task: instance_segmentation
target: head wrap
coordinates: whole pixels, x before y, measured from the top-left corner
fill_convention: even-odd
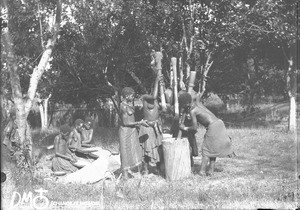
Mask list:
[[[67,133],[71,132],[71,129],[69,125],[65,124],[65,125],[60,126],[60,132],[63,133]]]
[[[191,103],[192,99],[191,95],[190,94],[185,92],[185,93],[180,94],[178,98],[179,104],[180,107],[185,106]]]
[[[124,98],[125,97],[129,95],[133,94],[136,92],[130,87],[126,87],[122,89],[121,94]]]
[[[75,126],[77,126],[81,124],[84,124],[84,121],[81,119],[77,119],[75,122]]]

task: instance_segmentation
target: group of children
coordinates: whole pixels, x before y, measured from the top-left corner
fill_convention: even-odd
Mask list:
[[[81,119],[77,119],[74,124],[73,130],[69,125],[64,125],[60,126],[60,133],[55,137],[54,142],[55,157],[52,160],[52,170],[56,172],[57,171],[61,171],[69,173],[77,171],[81,166],[74,164],[80,160],[82,162],[87,164],[93,160],[93,156],[88,153],[84,154],[84,148],[95,146],[91,144],[93,132],[92,123],[94,122],[89,118],[85,120],[85,122]]]

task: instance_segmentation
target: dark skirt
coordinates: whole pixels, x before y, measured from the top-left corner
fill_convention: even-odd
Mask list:
[[[147,127],[141,126],[139,133],[140,145],[141,143],[143,158],[147,160],[148,160],[149,164],[154,166],[157,163],[162,161],[162,142],[163,138],[161,130],[156,126],[152,127],[152,126]]]
[[[122,169],[125,170],[129,169],[138,165],[141,164],[142,160],[142,150],[139,141],[137,130],[136,128],[126,127],[120,126],[119,131],[120,145],[121,165]]]

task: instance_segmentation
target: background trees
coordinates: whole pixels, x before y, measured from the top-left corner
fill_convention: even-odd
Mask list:
[[[113,99],[118,102],[118,91],[125,86],[133,86],[139,94],[150,91],[154,76],[150,65],[152,50],[164,52],[163,67],[164,81],[167,87],[171,85],[170,76],[170,59],[174,56],[178,58],[178,71],[180,88],[186,87],[190,71],[197,71],[197,76],[195,90],[202,96],[209,92],[213,92],[224,95],[235,94],[243,95],[249,107],[253,106],[253,98],[270,95],[284,95],[290,97],[292,109],[295,117],[295,106],[297,65],[296,47],[299,43],[296,36],[299,5],[296,0],[265,1],[259,0],[254,1],[238,0],[222,1],[190,0],[185,1],[135,0],[116,0],[72,1],[66,0],[62,6],[61,26],[58,31],[57,1],[34,0],[8,2],[8,19],[1,23],[4,30],[7,22],[13,45],[4,45],[10,41],[3,39],[2,46],[11,46],[12,53],[1,51],[2,61],[2,94],[14,101],[18,111],[19,123],[23,123],[36,98],[44,115],[49,112],[45,110],[48,98],[51,108],[55,104],[72,104],[76,106],[84,104],[94,109],[98,103]],[[291,118],[290,127],[295,130],[295,118]],[[44,119],[43,126],[49,125],[49,119]],[[2,36],[7,38],[7,33],[2,32]],[[34,72],[39,72],[36,78]],[[13,83],[9,84],[8,79]]]
[[[298,31],[299,25],[299,1],[288,1],[284,0],[280,1],[268,0],[270,1],[258,1],[253,5],[249,6],[249,11],[245,15],[244,20],[240,22],[244,25],[241,31],[248,33],[250,33],[251,37],[257,37],[257,41],[263,45],[257,49],[264,51],[263,55],[259,56],[256,60],[261,59],[270,60],[275,68],[275,72],[281,69],[284,69],[284,77],[286,81],[285,93],[287,94],[290,100],[289,130],[296,132],[296,103],[297,83],[296,85],[297,71],[299,68],[299,55],[297,56],[297,49],[299,49],[299,35]],[[272,73],[270,74],[265,74],[265,77],[271,78]],[[263,62],[262,66],[268,62]],[[265,68],[261,67],[262,72]],[[273,48],[273,52],[269,50]]]

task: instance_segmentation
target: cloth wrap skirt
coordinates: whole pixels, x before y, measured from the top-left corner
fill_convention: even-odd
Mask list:
[[[142,160],[142,150],[140,145],[138,136],[137,129],[135,128],[120,126],[119,131],[120,145],[121,165],[122,170],[126,170],[141,164]]]
[[[212,158],[213,157],[224,157],[229,155],[233,153],[231,140],[227,133],[225,126],[222,120],[218,120],[209,125],[204,136],[204,140],[202,146],[202,155],[208,157]]]
[[[68,173],[70,173],[74,172],[78,170],[77,167],[76,167],[69,161],[63,158],[59,157],[54,157],[52,160],[52,170],[55,171],[64,171]]]
[[[143,157],[150,165],[155,166],[157,162],[161,162],[163,158],[162,149],[162,139],[163,141],[162,129],[161,124],[157,121],[148,123],[152,126],[148,126],[150,127],[141,126],[140,130],[139,131],[139,136],[140,142],[142,149],[142,153]]]

